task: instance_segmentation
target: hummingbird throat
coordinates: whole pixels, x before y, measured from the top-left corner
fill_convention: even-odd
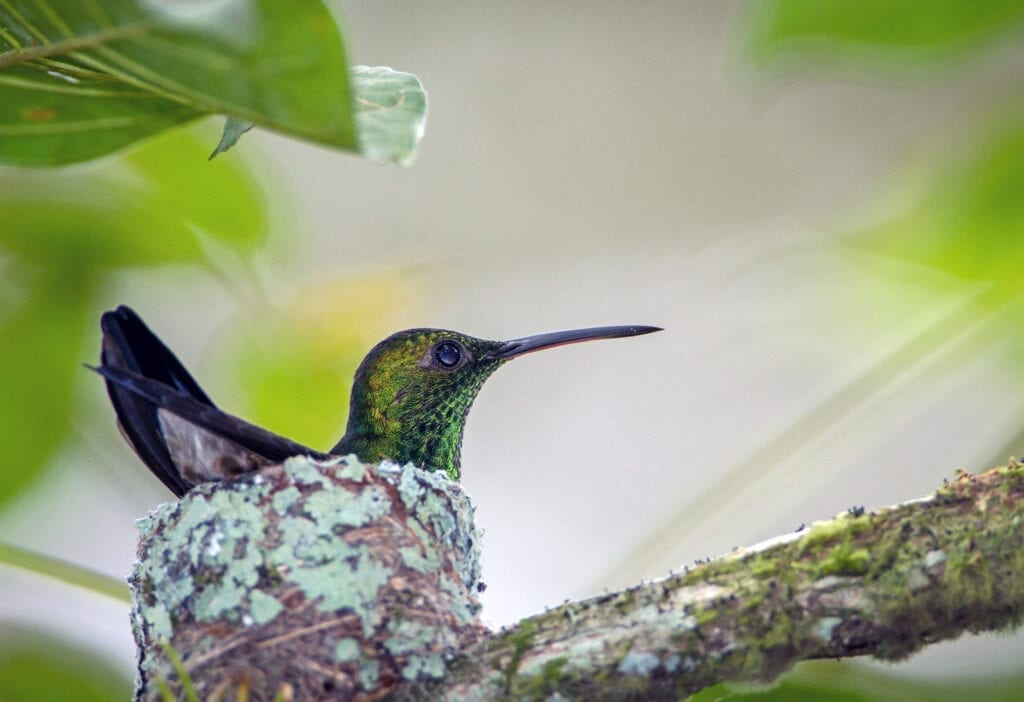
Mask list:
[[[390,383],[379,384],[371,382],[353,391],[346,434],[332,450],[334,454],[355,453],[362,461],[373,462],[388,459],[402,464],[411,463],[426,470],[445,472],[450,479],[458,481],[461,473],[461,446],[465,423],[473,402],[485,381],[501,364],[495,361],[456,376],[409,379],[396,388]]]

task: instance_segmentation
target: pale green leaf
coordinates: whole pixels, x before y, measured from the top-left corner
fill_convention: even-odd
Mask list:
[[[954,0],[935,0],[928,2],[909,0],[775,0],[751,5],[756,16],[750,43],[759,59],[768,59],[797,52],[814,52],[814,56],[833,61],[846,57],[874,60],[902,59],[904,69],[912,65],[907,59],[930,60],[944,57],[1001,36],[1010,36],[1019,31],[1024,15],[1024,5],[1018,0],[993,0],[977,3]]]
[[[353,68],[352,79],[356,94],[356,117],[362,154],[371,160],[396,162],[401,165],[410,165],[424,131],[427,111],[426,94],[419,80],[414,75],[393,70],[387,67],[372,67],[358,66]]]

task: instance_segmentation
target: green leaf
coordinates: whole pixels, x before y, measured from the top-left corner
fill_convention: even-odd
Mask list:
[[[1020,293],[1016,279],[1024,263],[1024,125],[1015,119],[1008,128],[995,129],[971,155],[943,165],[943,170],[930,177],[918,198],[894,217],[852,236],[849,243],[859,249],[928,267],[962,279],[1002,287],[1013,297]]]
[[[356,93],[356,116],[362,153],[371,160],[396,162],[401,165],[410,165],[424,131],[427,111],[426,94],[419,80],[412,74],[395,71],[386,67],[372,67],[355,66],[351,74]]]
[[[222,0],[215,2],[159,3],[140,0],[27,0],[17,3],[0,1],[0,163],[39,166],[84,161],[203,114],[225,114],[288,134],[351,151],[358,149],[344,46],[336,18],[329,3],[314,1],[295,3],[288,0]]]
[[[63,702],[71,699],[77,702],[119,702],[131,698],[132,685],[122,672],[111,667],[109,663],[87,650],[32,630],[6,624],[0,627],[0,700],[31,700],[35,702]]]
[[[0,507],[32,481],[62,444],[70,428],[72,388],[81,369],[80,362],[83,346],[85,315],[92,290],[89,278],[69,271],[41,274],[26,301],[0,319],[0,414]]]
[[[1024,20],[1024,5],[1018,0],[992,0],[980,3],[964,2],[960,0],[934,0],[927,2],[911,0],[775,0],[754,5],[756,17],[750,42],[758,58],[769,59],[796,51],[813,50],[816,56],[833,59],[848,55],[870,58],[937,59],[979,44],[1012,31],[1012,26]]]
[[[160,131],[196,118],[202,114],[188,106],[158,97],[85,71],[50,64],[53,68],[49,69],[42,65],[0,68],[0,163],[18,166],[52,166],[83,161],[107,154]],[[0,25],[4,11],[0,8]]]
[[[205,260],[197,233],[213,236],[245,252],[266,241],[267,226],[264,196],[242,163],[205,163],[206,146],[189,132],[178,130],[150,142],[124,159],[108,160],[89,168],[31,172],[0,168],[0,208],[4,219],[0,232],[0,248],[29,262],[49,266],[105,269],[174,263],[195,263]]]
[[[419,80],[414,75],[393,70],[387,67],[354,66],[352,70],[352,82],[356,95],[355,114],[359,135],[361,152],[366,158],[376,161],[391,161],[403,166],[411,165],[415,152],[424,132],[427,109],[426,94]],[[231,149],[243,134],[253,127],[252,123],[229,118],[225,123],[222,137],[210,158]]]

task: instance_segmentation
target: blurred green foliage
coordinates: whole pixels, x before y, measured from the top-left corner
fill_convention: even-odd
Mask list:
[[[200,241],[203,236],[212,236],[244,255],[267,240],[267,224],[264,196],[253,175],[243,167],[225,161],[206,163],[207,149],[197,134],[178,130],[150,142],[125,157],[75,169],[39,171],[0,169],[0,208],[5,220],[0,232],[0,251],[19,258],[19,264],[82,270],[100,270],[181,263],[201,263],[206,259]]]
[[[352,275],[295,289],[291,298],[254,312],[231,327],[230,337],[217,342],[218,370],[231,379],[230,383],[248,419],[307,445],[328,450],[343,434],[354,370],[370,347],[393,330],[389,312],[416,307],[416,274],[411,271],[391,271],[375,274]]]
[[[108,662],[89,651],[49,636],[0,622],[0,701],[7,702],[27,701],[38,702],[119,702],[131,698],[132,682]]]
[[[256,274],[251,258],[268,240],[267,196],[257,182],[260,171],[236,159],[207,162],[211,141],[205,132],[166,130],[211,113],[231,115],[231,124],[251,123],[380,160],[410,164],[424,131],[427,99],[417,77],[387,68],[349,67],[334,3],[253,0],[200,4],[115,0],[105,3],[27,0],[0,4],[0,164],[7,166],[57,166],[91,160],[148,139],[143,145],[116,157],[72,168],[29,170],[0,166],[0,399],[0,509],[40,478],[75,426],[79,382],[99,394],[103,384],[80,367],[81,361],[96,359],[97,303],[120,270],[178,264],[199,265],[233,289],[259,288],[258,280],[235,281],[224,273],[228,256],[237,257],[245,274]],[[340,301],[312,288],[279,316],[279,335],[267,336],[274,310],[257,302],[248,343],[231,345],[238,374],[253,377],[248,399],[294,436],[334,434],[343,416],[352,371],[377,328],[354,311],[370,289],[350,284],[345,293],[349,311],[340,317],[322,303]],[[128,698],[130,684],[88,653],[0,622],[0,700],[100,700]],[[0,561],[119,597],[124,584],[25,549],[2,546]],[[377,301],[392,299],[403,286],[393,285]],[[299,330],[283,324],[292,314]]]
[[[173,125],[213,111],[227,113],[286,132],[401,163],[410,163],[424,128],[427,100],[416,76],[384,68],[354,68],[347,67],[339,22],[330,3],[257,0],[174,7],[135,0],[118,0],[107,4],[29,1],[0,4],[0,163],[41,166],[81,161],[117,149]],[[82,344],[94,335],[94,300],[116,270],[172,264],[198,264],[232,287],[245,287],[248,281],[233,282],[223,272],[224,254],[232,253],[246,262],[268,239],[266,198],[248,164],[207,161],[208,141],[177,129],[121,156],[74,168],[33,171],[0,167],[0,390],[0,420],[7,429],[0,436],[0,507],[34,481],[66,438],[72,422],[75,383],[85,375],[77,364],[96,355]],[[309,362],[296,372],[296,359],[311,360],[298,353],[259,357],[242,354],[242,367],[269,378],[286,376],[300,388],[324,388],[316,379],[339,372],[337,357],[328,369]]]
[[[198,136],[180,130],[153,141],[126,157],[75,169],[31,172],[0,168],[0,209],[4,220],[0,232],[0,258],[11,271],[0,294],[0,398],[0,496],[0,507],[36,479],[64,442],[72,423],[75,387],[88,376],[79,364],[96,356],[97,350],[84,348],[85,339],[94,337],[95,297],[118,268],[206,262],[202,239],[212,236],[243,257],[268,238],[265,198],[249,171],[227,160],[211,164],[206,161],[206,149]]]
[[[851,236],[850,243],[858,248],[930,268],[966,281],[983,282],[1000,288],[1012,298],[1020,294],[1016,275],[1024,266],[1024,113],[1010,121],[986,130],[981,144],[954,159],[942,159],[915,200],[891,218]]]
[[[713,686],[687,698],[689,702],[959,702],[970,699],[984,700],[988,702],[1019,702],[1024,685],[1024,676],[1011,676],[1001,679],[979,679],[975,677],[953,677],[940,681],[927,681],[909,679],[872,667],[855,663],[831,661],[809,661],[799,664],[793,672],[785,676],[776,684],[768,686],[723,683]]]
[[[23,303],[14,312],[8,311],[0,321],[0,427],[0,506],[34,480],[63,442],[71,423],[72,390],[76,374],[80,373],[80,362],[89,297],[93,281],[88,271],[71,270],[45,270],[36,275]]]
[[[958,0],[935,0],[925,3],[909,0],[772,0],[751,6],[756,18],[748,44],[757,60],[814,58],[828,63],[847,58],[875,64],[884,61],[897,70],[913,67],[917,61],[932,61],[949,57],[969,48],[1019,32],[1024,21],[1024,5],[1018,0],[991,0],[975,3]]]

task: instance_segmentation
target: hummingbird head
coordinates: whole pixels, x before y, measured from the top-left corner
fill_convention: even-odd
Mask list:
[[[479,390],[490,375],[511,358],[537,350],[595,339],[638,335],[658,331],[657,327],[635,326],[615,326],[555,332],[506,341],[484,340],[453,331],[436,329],[412,329],[396,333],[377,344],[361,363],[355,374],[346,433],[332,453],[355,453],[362,460],[372,462],[388,459],[401,463],[411,462],[424,468],[445,471],[452,480],[459,479],[461,442],[466,417]]]

